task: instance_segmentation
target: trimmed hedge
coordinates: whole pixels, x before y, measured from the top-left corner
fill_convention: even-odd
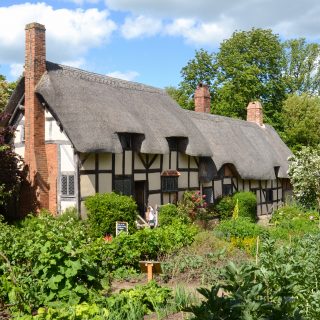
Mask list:
[[[116,234],[116,221],[124,221],[128,222],[129,228],[129,233],[136,231],[136,226],[135,222],[137,218],[137,205],[132,197],[117,194],[112,192],[113,193],[98,194],[88,197],[85,201],[85,205],[88,211],[88,219],[91,231],[96,236],[102,236],[107,233],[114,235]]]

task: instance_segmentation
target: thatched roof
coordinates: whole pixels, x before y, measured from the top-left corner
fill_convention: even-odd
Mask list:
[[[42,96],[51,112],[57,117],[78,152],[108,152],[119,153],[123,151],[117,133],[132,133],[141,134],[145,136],[140,149],[141,153],[162,154],[170,152],[166,137],[187,137],[189,141],[186,151],[189,155],[211,156],[210,148],[201,133],[189,118],[185,116],[184,111],[162,90],[140,84],[91,73],[77,69],[50,63],[47,63],[48,72],[44,74],[36,88],[36,92]]]
[[[137,83],[117,79],[84,71],[78,69],[47,62],[47,71],[42,77],[36,88],[36,92],[66,133],[77,152],[108,152],[119,153],[123,150],[117,133],[135,133],[143,137],[140,149],[142,153],[164,154],[169,152],[168,142],[166,138],[173,137],[186,138],[187,144],[185,151],[188,155],[203,157],[212,157],[218,170],[224,164],[229,163],[233,164],[242,178],[261,179],[275,178],[274,167],[279,167],[279,177],[287,177],[287,157],[291,154],[289,150],[276,133],[273,128],[267,126],[263,128],[253,123],[212,115],[185,111],[163,90]],[[22,77],[7,107],[7,111],[12,112],[24,92],[23,87],[24,80]]]
[[[288,163],[287,159],[292,153],[273,128],[268,125],[260,126],[255,123],[221,116],[190,111],[185,111],[208,141],[213,155],[212,158],[218,170],[225,164],[233,164],[241,177],[245,179],[262,179],[260,180],[274,179],[276,175],[274,171],[278,169],[278,177],[287,177]]]

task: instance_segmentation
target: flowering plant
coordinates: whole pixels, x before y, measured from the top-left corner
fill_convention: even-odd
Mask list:
[[[201,195],[201,191],[186,191],[183,196],[183,199],[178,203],[178,207],[181,211],[182,210],[187,213],[192,222],[193,221],[194,221],[200,213],[202,213],[206,210],[207,204],[205,200],[206,195]]]

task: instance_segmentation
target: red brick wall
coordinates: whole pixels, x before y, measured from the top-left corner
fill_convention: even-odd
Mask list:
[[[31,23],[26,26],[25,61],[25,154],[24,158],[28,169],[28,178],[30,185],[30,190],[36,190],[37,206],[37,210],[44,208],[49,209],[49,191],[48,174],[47,157],[45,143],[45,116],[44,109],[35,93],[35,88],[41,77],[46,70],[46,57],[45,34],[45,30],[44,26],[36,23]]]
[[[195,111],[198,112],[210,113],[210,107],[211,99],[209,90],[207,85],[201,84],[199,84],[196,90],[194,95]]]
[[[48,178],[49,188],[49,204],[48,208],[51,213],[56,214],[58,209],[57,206],[57,194],[58,184],[57,186],[58,180],[58,145],[56,144],[46,144],[46,151],[48,162],[48,170],[49,174]]]

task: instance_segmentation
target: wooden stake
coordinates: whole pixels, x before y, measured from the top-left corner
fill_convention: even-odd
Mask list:
[[[259,236],[257,236],[256,243],[256,266],[258,264],[258,260],[259,248]]]
[[[147,268],[147,281],[150,282],[153,278],[153,263],[147,263],[145,264]]]

